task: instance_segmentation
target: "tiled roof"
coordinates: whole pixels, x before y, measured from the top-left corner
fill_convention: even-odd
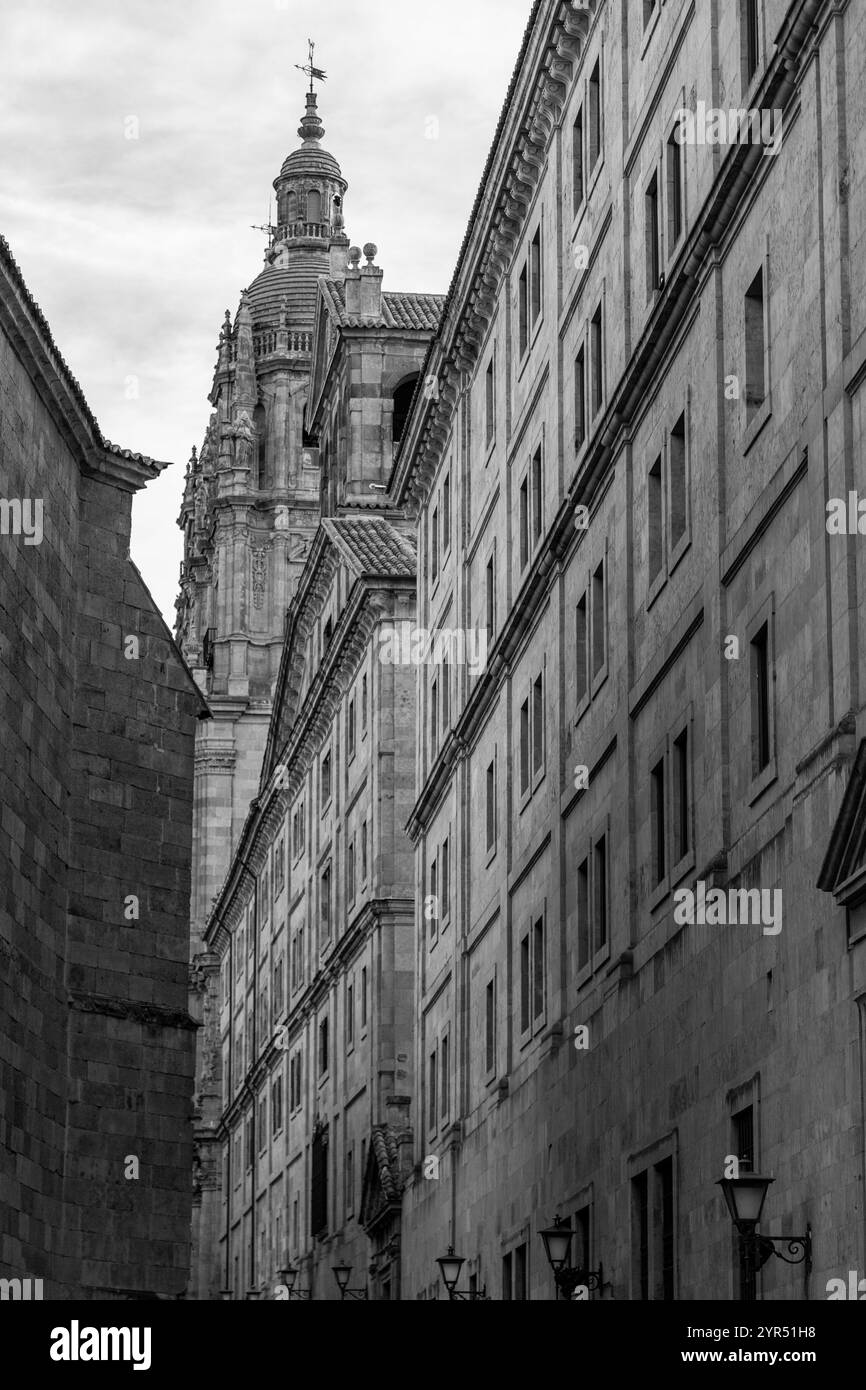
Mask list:
[[[396,1131],[389,1125],[381,1125],[372,1127],[371,1142],[376,1159],[382,1192],[388,1201],[396,1201],[400,1199],[403,1187],[403,1182],[401,1176]]]
[[[412,542],[391,523],[380,517],[341,517],[324,519],[322,526],[356,571],[363,574],[396,577],[415,577],[417,568],[416,553]]]
[[[382,294],[382,315],[375,325],[393,329],[436,331],[446,297],[440,295],[387,291]],[[341,322],[347,326],[370,326],[372,320],[346,316],[345,282],[328,279],[327,286],[339,314]]]
[[[99,446],[114,456],[150,466],[155,466],[155,461],[144,455],[120,448],[105,438],[87,402],[82,389],[62,355],[54,340],[50,327],[43,313],[27,287],[23,274],[16,262],[6,239],[0,234],[0,263],[5,269],[37,326],[42,350],[53,363],[61,379],[78,404]]]
[[[315,310],[318,278],[328,269],[327,250],[320,253],[295,257],[286,268],[268,266],[253,280],[247,291],[254,324],[277,325],[285,300],[288,311],[289,325],[293,328],[312,328]]]

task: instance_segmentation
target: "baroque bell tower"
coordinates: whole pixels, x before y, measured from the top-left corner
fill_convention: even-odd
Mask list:
[[[200,1023],[195,1100],[195,1153],[192,1299],[218,1297],[220,1272],[207,1268],[207,1251],[215,1251],[219,1201],[216,1136],[221,1097],[217,960],[204,949],[203,934],[211,905],[227,873],[251,803],[256,796],[283,643],[285,614],[320,519],[320,482],[317,444],[303,432],[318,276],[345,276],[349,243],[343,229],[343,201],[347,186],[336,159],[321,146],[324,130],[318,114],[311,59],[306,109],[298,131],[302,144],[287,157],[275,181],[277,224],[270,227],[264,269],[243,293],[233,322],[228,309],[220,334],[217,363],[209,401],[213,409],[200,452],[189,459],[179,524],[185,536],[178,602],[176,638],[207,700],[213,718],[200,724],[196,745],[191,908],[191,1010]]]

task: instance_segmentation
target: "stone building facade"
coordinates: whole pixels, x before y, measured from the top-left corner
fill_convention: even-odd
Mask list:
[[[404,828],[414,797],[414,671],[377,662],[380,630],[414,619],[415,561],[412,531],[382,499],[442,302],[438,297],[384,291],[374,245],[350,250],[343,229],[344,181],[334,158],[319,146],[322,133],[312,92],[300,132],[305,144],[288,157],[276,185],[279,210],[262,276],[244,293],[236,322],[225,327],[212,397],[215,413],[201,454],[191,461],[182,515],[186,553],[178,609],[180,639],[207,692],[215,722],[197,751],[196,836],[192,936],[200,1016],[194,1286],[198,1298],[267,1296],[291,1262],[316,1299],[340,1296],[330,1266],[347,1260],[364,1286],[373,1256],[372,1297],[398,1297],[400,1196],[411,1149],[413,853]],[[258,466],[247,449],[247,420],[258,440]]]
[[[863,931],[863,651],[864,559],[856,522],[837,535],[827,529],[827,501],[866,493],[866,191],[857,175],[866,138],[866,18],[857,5],[819,0],[741,0],[725,3],[536,0],[425,374],[437,389],[418,395],[396,461],[388,500],[417,519],[419,624],[490,633],[486,669],[455,668],[448,700],[435,667],[419,672],[417,799],[408,825],[416,846],[415,1166],[403,1196],[403,1298],[441,1296],[436,1260],[452,1244],[467,1261],[460,1284],[506,1300],[555,1296],[539,1233],[558,1214],[572,1225],[572,1263],[602,1273],[600,1298],[724,1299],[747,1294],[717,1181],[732,1155],[773,1176],[761,1231],[813,1233],[812,1297],[824,1297],[827,1280],[866,1266],[863,1199],[866,960]],[[802,1298],[805,1268],[771,1260],[757,1276],[758,1297]],[[688,896],[716,889],[750,921],[685,922]],[[728,108],[766,113],[749,126]]]
[[[0,1277],[41,1280],[45,1299],[109,1299],[184,1296],[189,1274],[191,1127],[195,1026],[187,1010],[193,755],[196,725],[207,709],[129,553],[132,498],[166,466],[105,441],[6,245],[0,238],[0,746],[0,1247]]]

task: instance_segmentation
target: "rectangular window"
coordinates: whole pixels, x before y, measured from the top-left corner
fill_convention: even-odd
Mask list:
[[[587,434],[586,379],[585,351],[582,346],[575,359],[575,447],[580,450],[586,439]]]
[[[430,918],[430,941],[434,942],[437,935],[439,910],[438,895],[438,860],[434,855],[430,868],[430,896],[433,900],[434,911]]]
[[[450,875],[449,852],[449,840],[447,836],[443,842],[440,855],[441,873],[441,893],[440,916],[443,922],[449,918],[450,912]]]
[[[530,934],[525,934],[520,943],[520,968],[521,1032],[525,1033],[529,1030],[531,1018],[530,1009],[531,969],[531,943]]]
[[[588,98],[589,110],[589,157],[588,161],[590,172],[594,169],[601,155],[601,85],[600,60],[598,58],[589,80]]]
[[[683,174],[684,147],[681,141],[681,123],[678,123],[669,137],[667,144],[667,178],[669,262],[671,258],[671,253],[676,246],[682,234],[684,223],[683,190],[684,185]]]
[[[652,846],[654,886],[660,884],[665,878],[667,869],[666,858],[665,825],[665,775],[664,758],[652,769],[650,777],[651,784]]]
[[[437,1053],[435,1049],[429,1054],[428,1065],[428,1129],[434,1131],[437,1126]]]
[[[494,760],[488,766],[486,774],[486,846],[488,853],[492,850],[496,842],[497,833],[496,816],[496,769]]]
[[[584,155],[584,124],[583,107],[581,107],[574,124],[572,145],[573,149],[573,213],[576,215],[583,203],[585,194]]]
[[[355,703],[354,698],[349,701],[347,715],[347,748],[348,760],[351,761],[355,755],[356,733]]]
[[[319,1024],[319,1076],[321,1077],[327,1074],[329,1067],[329,1022],[326,1016]]]
[[[451,495],[450,472],[445,478],[443,485],[442,500],[442,544],[443,556],[449,552],[451,543]]]
[[[646,248],[647,270],[647,299],[652,298],[659,286],[660,263],[658,176],[654,173],[647,188],[645,200]]]
[[[747,423],[751,421],[762,405],[766,397],[764,312],[765,308],[764,275],[763,268],[758,271],[746,294],[745,301],[746,373],[746,393]]]
[[[523,1243],[515,1248],[514,1253],[513,1288],[513,1296],[514,1300],[526,1301],[527,1297],[527,1245]]]
[[[513,1296],[512,1289],[512,1258],[511,1251],[503,1256],[502,1263],[502,1295],[503,1301],[511,1301]]]
[[[486,432],[486,441],[488,448],[493,441],[495,426],[495,392],[494,357],[492,357],[487,367],[485,379],[485,410]]]
[[[430,543],[431,565],[431,583],[435,583],[439,570],[439,517],[438,506],[433,509],[431,524],[431,539]]]
[[[284,838],[281,834],[276,844],[274,859],[274,891],[276,897],[283,891],[285,884],[285,843]]]
[[[485,1070],[487,1074],[491,1073],[495,1067],[496,1016],[495,1007],[495,981],[491,980],[487,984],[485,994]]]
[[[679,863],[690,851],[690,810],[689,787],[688,733],[685,728],[673,742],[673,794],[674,798],[673,813],[674,863]]]
[[[542,297],[541,231],[539,227],[532,241],[530,249],[531,325],[536,325],[541,313]]]
[[[367,730],[368,716],[368,678],[365,673],[362,679],[361,712],[361,724],[362,732]]]
[[[518,285],[518,319],[519,353],[521,357],[526,351],[528,344],[529,287],[528,282],[529,270],[527,261],[521,272]]]
[[[449,1040],[446,1034],[441,1040],[440,1045],[440,1116],[442,1121],[447,1120],[449,1109],[450,1081],[449,1068]]]
[[[664,559],[663,511],[662,459],[661,455],[649,469],[647,486],[648,496],[648,566],[650,587],[662,571]]]
[[[355,840],[353,836],[347,845],[346,876],[346,884],[347,902],[350,904],[354,903],[356,894],[355,849]]]
[[[756,776],[768,766],[771,760],[770,686],[769,624],[765,622],[751,641],[752,710],[752,729],[753,775]]]
[[[530,707],[528,699],[523,702],[520,711],[520,790],[522,796],[529,790],[530,784]]]
[[[653,1260],[654,1276],[654,1297],[659,1300],[670,1301],[674,1300],[674,1222],[673,1199],[673,1158],[669,1157],[654,1166],[654,1199],[653,1220],[654,1242]]]
[[[602,407],[604,388],[603,375],[604,371],[603,354],[602,307],[600,303],[590,323],[590,344],[592,375],[592,404],[593,418]]]
[[[431,751],[434,755],[438,747],[439,717],[438,678],[434,677],[431,684],[430,725]]]
[[[346,1043],[347,1048],[353,1047],[354,1041],[354,983],[348,983],[346,993],[346,1017],[345,1021]]]
[[[670,539],[672,553],[686,533],[687,519],[686,431],[685,411],[674,424],[669,442]]]
[[[486,621],[489,641],[491,639],[495,624],[495,563],[494,558],[492,554],[487,562],[485,574],[485,597]]]
[[[521,572],[527,567],[529,555],[529,482],[528,477],[521,483],[519,493],[519,556]]]
[[[603,949],[608,940],[608,909],[607,836],[603,835],[596,841],[593,852],[594,862],[594,946],[596,951]]]
[[[543,489],[542,452],[540,446],[533,457],[531,474],[532,478],[532,525],[533,541],[537,543],[542,533],[543,507]]]
[[[591,925],[589,905],[589,860],[585,858],[578,868],[576,889],[577,905],[578,953],[578,970],[582,970],[590,962],[591,952]]]
[[[442,669],[441,706],[442,719],[441,726],[443,740],[447,736],[450,726],[450,696],[451,690],[450,663],[446,662]]]
[[[532,699],[532,741],[533,745],[532,764],[533,779],[537,777],[544,771],[545,741],[544,677],[542,673],[533,682]]]
[[[361,880],[362,884],[366,883],[368,875],[367,842],[367,825],[365,821],[361,828]]]
[[[757,71],[760,53],[759,0],[741,0],[741,24],[742,34],[741,43],[743,62],[744,87],[748,88]]]
[[[327,806],[331,799],[332,789],[332,779],[331,772],[332,764],[330,751],[322,758],[321,771],[321,799],[323,811]]]
[[[593,679],[601,672],[606,660],[606,600],[604,562],[602,561],[593,573],[592,582],[592,598],[593,602],[592,623],[593,658],[592,669]]]
[[[345,1182],[345,1205],[347,1217],[353,1214],[354,1210],[354,1150],[350,1147],[346,1151]]]
[[[327,1128],[319,1125],[314,1133],[311,1149],[310,1192],[310,1234],[316,1236],[327,1230],[328,1194],[328,1149]]]
[[[578,705],[586,697],[588,690],[588,644],[587,639],[588,631],[587,595],[585,592],[578,602],[576,609],[576,698]]]
[[[543,918],[539,918],[534,922],[532,943],[533,967],[533,1023],[537,1022],[544,1017],[546,989],[546,967],[545,926]]]
[[[367,967],[365,965],[362,969],[361,1011],[361,1025],[363,1029],[367,1026],[368,1007],[368,989],[367,985],[368,977]]]
[[[320,886],[320,948],[330,939],[331,933],[331,868],[329,864],[321,875]]]
[[[272,1127],[274,1136],[282,1129],[282,1077],[278,1077],[272,1087]]]

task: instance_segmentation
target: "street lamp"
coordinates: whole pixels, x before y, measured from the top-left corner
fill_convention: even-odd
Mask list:
[[[279,1276],[281,1283],[287,1288],[289,1300],[310,1300],[311,1294],[311,1290],[296,1290],[295,1285],[298,1275],[298,1270],[290,1265],[279,1272]]]
[[[339,1287],[342,1301],[348,1298],[360,1301],[367,1300],[369,1296],[367,1288],[351,1289],[349,1283],[353,1267],[345,1264],[332,1267],[335,1278]]]
[[[807,1223],[805,1235],[796,1235],[771,1237],[757,1234],[756,1229],[760,1219],[769,1186],[775,1179],[747,1171],[734,1178],[723,1177],[716,1184],[721,1187],[733,1223],[740,1237],[740,1250],[744,1271],[754,1276],[773,1255],[791,1265],[803,1263],[807,1289],[811,1266],[812,1245],[811,1226]],[[787,1252],[776,1248],[777,1241]]]
[[[603,1274],[601,1263],[596,1272],[572,1267],[567,1264],[569,1256],[571,1241],[575,1233],[558,1214],[553,1227],[546,1228],[540,1232],[548,1261],[553,1271],[557,1288],[557,1297],[569,1301],[577,1288],[582,1286],[589,1290],[602,1290]]]
[[[449,1245],[447,1255],[437,1259],[443,1281],[448,1293],[449,1300],[462,1301],[487,1301],[486,1284],[481,1291],[457,1292],[456,1287],[465,1258],[455,1255],[453,1245]]]

